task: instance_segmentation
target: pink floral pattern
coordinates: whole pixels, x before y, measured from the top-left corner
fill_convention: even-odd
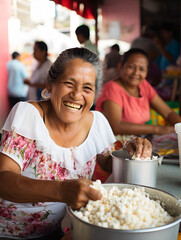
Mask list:
[[[44,209],[38,212],[32,213],[27,213],[23,211],[19,211],[17,215],[17,209],[16,204],[12,203],[8,204],[4,201],[2,200],[0,204],[0,228],[2,228],[2,233],[6,235],[17,235],[22,238],[26,237],[32,234],[41,232],[42,233],[48,232],[47,231],[47,229],[51,229],[51,224],[47,221],[48,217],[51,212]]]
[[[62,168],[60,163],[56,162],[51,159],[51,155],[43,152],[39,150],[37,146],[36,141],[19,135],[14,131],[9,132],[7,131],[3,131],[1,145],[0,150],[5,154],[16,160],[21,167],[21,174],[27,176],[37,179],[52,180],[60,180],[76,178],[91,178],[93,173],[94,168],[96,159],[95,157],[82,166],[80,167],[79,163],[74,159],[71,160],[74,161],[74,168],[78,174],[73,174],[68,170],[66,168]],[[26,211],[25,204],[22,208],[21,204],[13,203],[0,199],[0,235],[3,234],[2,236],[13,236],[23,238],[31,235],[31,234],[47,232],[48,229],[53,229],[58,223],[58,221],[52,221],[53,217],[56,213],[51,211],[47,203],[43,203],[31,204],[31,212]],[[105,149],[105,153],[109,152],[109,149]],[[51,215],[51,220],[49,218]]]
[[[3,135],[1,146],[2,152],[9,155],[16,156],[22,164],[21,174],[25,173],[27,169],[34,175],[36,179],[53,180],[58,180],[72,179],[72,177],[77,178],[85,178],[85,177],[90,179],[92,175],[92,169],[95,163],[95,158],[89,161],[83,166],[82,165],[81,173],[73,176],[71,172],[65,168],[62,168],[60,163],[55,162],[51,159],[51,155],[38,150],[35,140],[32,140],[19,135],[13,131],[14,132],[9,132],[5,131]],[[81,168],[78,162],[72,158],[72,161],[74,161],[74,169],[77,170]]]

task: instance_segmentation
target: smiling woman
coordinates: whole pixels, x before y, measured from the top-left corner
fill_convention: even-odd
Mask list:
[[[152,86],[148,83],[146,79],[149,61],[147,54],[141,49],[133,48],[126,52],[125,52],[122,58],[122,63],[120,72],[120,76],[118,79],[109,82],[104,85],[102,90],[96,101],[96,110],[100,111],[105,115],[109,122],[113,130],[114,134],[119,136],[120,139],[120,135],[131,135],[152,134],[156,134],[160,135],[169,133],[174,132],[174,124],[181,121],[180,116],[173,111],[158,95]],[[150,107],[159,113],[170,125],[170,126],[147,125],[145,124],[150,118]]]
[[[52,97],[51,98],[51,103],[56,112],[56,116],[54,116],[54,121],[59,118],[62,120],[58,123],[61,125],[63,120],[66,124],[68,123],[72,123],[74,122],[80,126],[80,122],[78,122],[83,120],[85,115],[90,108],[94,100],[95,95],[95,91],[96,71],[91,63],[85,62],[82,59],[76,58],[70,61],[69,68],[65,68],[64,74],[59,76],[57,80],[57,84],[48,84],[48,91],[51,92]],[[75,116],[72,118],[72,114]],[[90,122],[92,121],[90,117]],[[76,129],[79,130],[79,128]],[[51,119],[51,115],[50,116]]]
[[[2,211],[0,211],[0,238],[4,237],[20,239],[42,239],[46,240],[50,239],[59,240],[64,234],[61,228],[61,222],[65,214],[65,204],[70,205],[74,209],[78,209],[86,204],[89,199],[96,200],[101,199],[101,192],[90,187],[93,174],[96,162],[98,162],[103,170],[111,173],[112,159],[109,153],[114,149],[113,145],[115,138],[108,122],[101,112],[89,110],[94,99],[95,95],[96,82],[100,80],[102,74],[101,65],[97,55],[84,48],[73,48],[68,49],[61,53],[50,69],[47,78],[47,87],[45,92],[49,92],[49,98],[44,101],[34,102],[20,102],[15,105],[11,111],[3,127],[0,151],[0,202]],[[151,144],[145,139],[138,138],[126,146],[132,156],[134,151],[143,157],[151,154]],[[68,235],[62,239],[68,239]]]

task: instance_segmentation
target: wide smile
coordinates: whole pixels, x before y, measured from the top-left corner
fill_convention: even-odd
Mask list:
[[[69,109],[75,111],[77,111],[81,109],[82,107],[82,105],[69,102],[64,101],[63,103],[64,105],[65,106]]]
[[[130,79],[133,80],[140,80],[140,78],[135,76],[131,76]]]

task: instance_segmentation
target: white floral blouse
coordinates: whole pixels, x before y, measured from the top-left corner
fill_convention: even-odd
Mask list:
[[[93,111],[94,117],[91,129],[87,138],[80,146],[73,148],[64,148],[57,145],[55,143],[50,137],[49,133],[37,109],[32,104],[25,102],[20,102],[13,107],[2,129],[2,139],[0,149],[1,152],[10,157],[20,165],[22,175],[35,179],[54,180],[60,180],[82,178],[86,178],[91,179],[93,174],[97,154],[106,154],[112,150],[113,144],[115,142],[115,138],[106,118],[99,112]],[[44,202],[23,204],[7,201],[0,198],[0,237],[7,237],[19,239],[24,238],[28,239],[37,238],[57,229],[58,228],[65,214],[65,203]]]

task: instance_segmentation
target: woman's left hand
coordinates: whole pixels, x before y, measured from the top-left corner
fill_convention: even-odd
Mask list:
[[[139,158],[144,159],[148,157],[151,157],[152,151],[152,145],[150,141],[148,139],[144,138],[142,138],[138,137],[133,140],[127,142],[124,147],[129,153],[132,157],[134,153],[135,155],[135,157]]]

